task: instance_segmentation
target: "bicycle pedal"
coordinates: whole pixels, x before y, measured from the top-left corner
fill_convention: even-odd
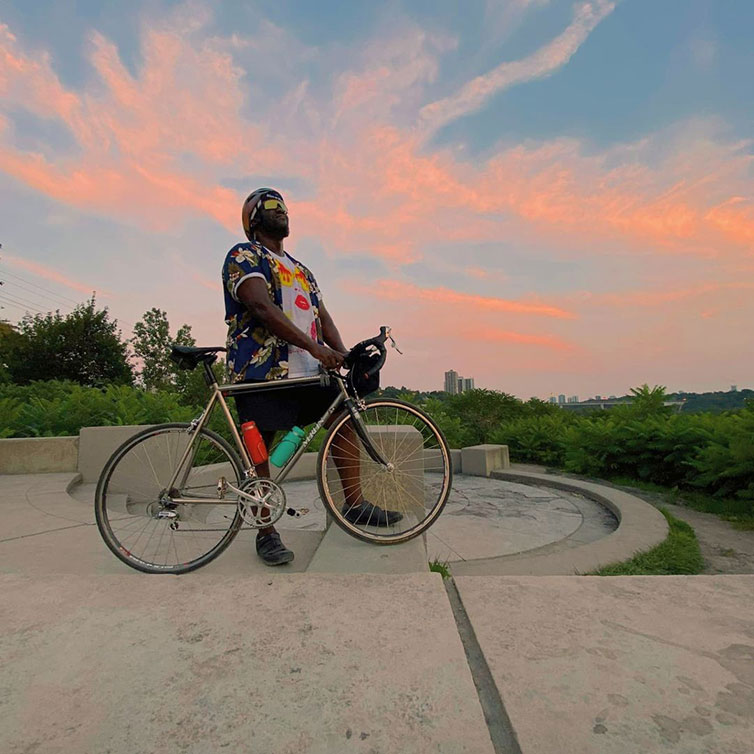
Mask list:
[[[309,508],[299,508],[301,509],[288,508],[286,511],[288,515],[295,517],[300,517],[305,515],[309,512]]]

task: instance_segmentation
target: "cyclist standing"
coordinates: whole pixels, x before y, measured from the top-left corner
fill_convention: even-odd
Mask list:
[[[324,304],[317,282],[308,268],[284,251],[283,241],[289,234],[288,211],[280,192],[269,188],[260,188],[250,194],[242,206],[242,224],[249,243],[236,244],[227,254],[222,272],[225,303],[225,321],[228,326],[227,351],[228,368],[233,382],[256,382],[318,376],[321,367],[333,369],[341,366],[348,351],[334,322]],[[338,386],[324,387],[316,385],[290,386],[286,390],[254,391],[235,397],[241,422],[254,420],[269,448],[277,431],[310,424],[321,417],[337,395]],[[359,480],[358,462],[354,464],[355,437],[351,448],[342,447],[341,457],[352,462],[338,464],[338,470],[346,495],[345,516],[356,524],[368,520],[372,525],[388,526],[402,519],[401,513],[380,509],[362,498]],[[279,565],[293,561],[294,553],[284,546],[277,531],[271,526],[259,530],[256,542],[257,553],[267,565]],[[256,467],[260,476],[269,476],[269,467],[267,463]]]

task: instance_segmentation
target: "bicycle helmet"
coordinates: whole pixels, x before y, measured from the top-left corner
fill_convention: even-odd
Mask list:
[[[254,241],[254,228],[258,225],[261,220],[259,210],[263,201],[267,199],[277,199],[284,203],[282,195],[277,191],[271,188],[262,187],[255,190],[246,198],[242,208],[242,222],[245,234],[250,241]]]

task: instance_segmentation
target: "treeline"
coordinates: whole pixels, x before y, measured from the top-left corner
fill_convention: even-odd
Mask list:
[[[677,401],[681,400],[685,401],[682,409],[682,413],[699,413],[704,412],[717,413],[744,408],[748,401],[754,400],[754,390],[747,389],[732,391],[722,391],[698,393],[680,391],[666,394],[666,400]],[[414,395],[417,400],[422,401],[432,398],[444,401],[454,397],[443,391],[413,391],[405,386],[400,388],[388,386],[379,392],[386,397],[395,397],[408,394]],[[622,399],[631,400],[631,394],[619,397]],[[596,409],[586,408],[579,410],[588,411]]]
[[[695,490],[722,498],[734,498],[741,501],[744,515],[754,515],[754,401],[749,401],[742,409],[720,413],[677,413],[673,408],[663,406],[667,396],[664,388],[643,386],[632,390],[632,403],[586,414],[575,414],[535,399],[524,402],[503,393],[476,390],[440,401],[431,398],[422,402],[444,431],[452,448],[482,443],[507,444],[513,461],[542,464],[577,474],[606,479],[627,478],[682,490]]]
[[[669,394],[668,399],[685,401],[682,411],[686,413],[696,413],[707,412],[716,413],[743,408],[747,402],[754,400],[754,390],[747,389],[732,391],[722,391],[699,393],[678,392]]]
[[[754,399],[745,400],[753,391],[710,394],[722,398],[734,396],[745,399],[743,408],[720,410],[722,403],[715,404],[716,413],[683,411],[679,413],[663,404],[669,397],[663,387],[632,389],[632,403],[579,415],[535,398],[525,402],[500,391],[476,390],[452,396],[440,391],[419,394],[387,386],[382,395],[402,398],[424,406],[438,423],[454,449],[486,442],[508,445],[514,461],[542,464],[578,474],[602,478],[628,478],[683,490],[694,490],[740,502],[746,515],[754,515]],[[98,310],[93,299],[64,317],[59,312],[26,317],[17,328],[0,322],[0,438],[75,435],[85,426],[159,423],[167,421],[187,421],[199,414],[208,397],[201,370],[181,371],[168,359],[170,342],[194,343],[189,326],[184,325],[172,336],[165,312],[152,308],[134,328],[134,338],[124,341],[106,309]],[[213,428],[226,433],[221,414],[213,416]],[[224,367],[217,364],[217,376],[222,380]]]

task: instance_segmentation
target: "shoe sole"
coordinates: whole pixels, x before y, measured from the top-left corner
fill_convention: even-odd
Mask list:
[[[291,554],[291,557],[289,558],[274,562],[270,562],[266,560],[259,556],[263,563],[268,566],[271,567],[288,564],[294,560],[295,556],[294,554]]]

